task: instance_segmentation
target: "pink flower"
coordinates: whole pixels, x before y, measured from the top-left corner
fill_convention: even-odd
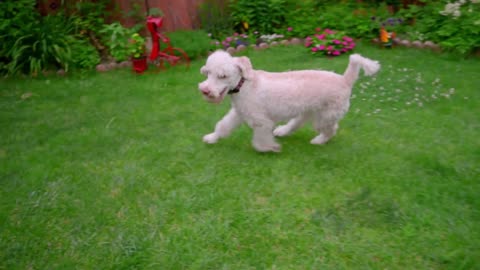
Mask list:
[[[293,30],[293,28],[292,27],[288,27],[287,30],[288,32],[289,30],[289,32]]]
[[[334,50],[332,54],[336,56],[340,55],[340,51],[336,50],[335,51]]]
[[[310,47],[312,44],[312,42],[308,40],[306,40],[305,43],[305,47]]]
[[[226,40],[228,42],[230,42],[234,39],[231,37],[227,37]]]
[[[347,42],[351,42],[354,40],[351,38],[346,36],[342,38],[344,39],[343,40]]]
[[[325,34],[320,34],[322,35],[316,34],[315,37],[320,40],[323,40],[325,38]]]
[[[234,36],[238,36],[239,34],[238,33],[234,33]]]
[[[321,30],[321,28],[317,27],[315,30],[316,32],[320,32]]]
[[[327,34],[332,34],[335,32],[329,29],[325,29],[324,33],[325,32]]]
[[[349,43],[345,41],[342,43],[342,45],[347,46]]]
[[[311,50],[313,52],[317,52],[318,51],[317,47],[312,47]]]
[[[332,47],[331,45],[327,47],[327,49],[328,51],[332,51],[333,49],[333,45]]]
[[[341,44],[341,41],[339,40],[333,40],[333,43],[339,45],[337,44]]]
[[[323,45],[319,45],[318,48],[320,50],[324,50],[325,49],[325,45],[321,44]]]

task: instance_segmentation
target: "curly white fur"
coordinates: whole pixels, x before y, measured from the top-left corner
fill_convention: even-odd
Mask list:
[[[245,123],[254,130],[252,145],[257,151],[264,152],[273,151],[278,153],[282,147],[275,141],[274,136],[285,136],[302,126],[305,122],[311,120],[318,135],[311,140],[311,144],[322,144],[327,142],[336,132],[339,122],[349,109],[349,101],[353,84],[357,80],[360,69],[364,70],[365,75],[373,75],[381,68],[379,63],[356,54],[350,56],[349,64],[344,74],[340,75],[332,72],[317,70],[306,70],[275,73],[253,69],[249,59],[245,57],[233,57],[223,51],[217,51],[207,58],[206,65],[201,68],[202,74],[206,75],[207,79],[199,84],[199,89],[207,101],[220,104],[229,91],[237,87],[242,78],[245,80],[238,93],[231,94],[232,106],[230,110],[216,125],[214,132],[204,136],[204,142],[212,144],[229,135],[240,124]],[[274,128],[276,123],[288,120],[286,124]]]

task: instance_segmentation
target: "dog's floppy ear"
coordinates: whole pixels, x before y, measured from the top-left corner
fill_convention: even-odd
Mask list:
[[[238,57],[234,58],[237,66],[240,70],[241,72],[243,77],[248,80],[253,78],[253,68],[251,63],[248,57],[242,56],[243,57]]]
[[[206,67],[207,66],[202,66],[200,70],[201,74],[202,74],[206,76],[208,75],[207,72],[208,74]]]

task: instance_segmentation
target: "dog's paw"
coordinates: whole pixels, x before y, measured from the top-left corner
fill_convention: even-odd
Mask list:
[[[281,125],[274,129],[273,134],[277,137],[281,137],[286,136],[290,134],[290,127],[289,129],[288,125]]]
[[[322,134],[321,134],[317,136],[310,141],[311,144],[320,145],[325,144],[330,138]]]
[[[281,152],[281,145],[277,144],[272,144],[270,145],[254,145],[254,148],[259,152]]]
[[[218,142],[219,138],[216,133],[212,133],[205,135],[203,138],[203,142],[207,143],[208,144],[214,144]]]

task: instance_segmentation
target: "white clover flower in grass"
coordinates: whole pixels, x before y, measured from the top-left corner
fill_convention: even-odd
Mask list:
[[[455,92],[455,88],[450,88],[449,91],[450,94],[454,94]]]

